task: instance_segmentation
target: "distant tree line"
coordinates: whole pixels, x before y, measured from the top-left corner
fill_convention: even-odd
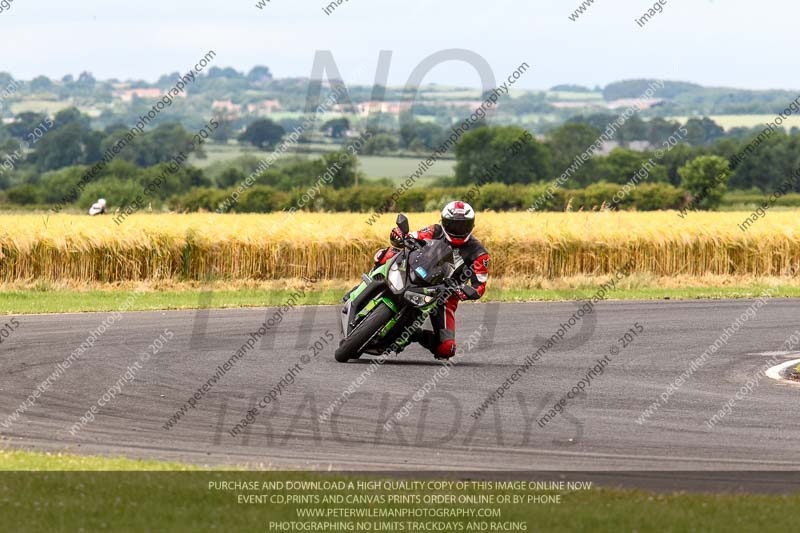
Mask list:
[[[596,141],[614,115],[579,116],[537,138],[519,126],[480,126],[464,134],[452,151],[456,164],[454,176],[441,180],[438,186],[456,188],[483,182],[488,168],[494,168],[491,185],[536,187],[545,186],[574,165],[567,181],[558,187],[566,191],[594,190],[584,203],[591,204],[598,191],[616,191],[635,180],[636,187],[649,193],[644,199],[632,193],[625,202],[615,202],[614,208],[686,205],[693,198],[704,197],[695,206],[706,209],[716,207],[726,189],[768,193],[778,187],[800,164],[800,136],[796,130],[777,132],[731,163],[760,132],[758,128],[726,132],[709,118],[692,118],[683,124],[663,119],[644,120],[634,115],[615,134],[617,146],[605,155],[595,153],[573,165]],[[56,204],[94,163],[131,129],[120,123],[95,131],[88,116],[73,108],[58,112],[54,117],[28,112],[19,114],[14,122],[0,127],[0,202],[23,205]],[[390,187],[391,181],[363,175],[357,157],[343,150],[348,138],[359,134],[346,118],[336,118],[317,125],[319,133],[330,138],[332,152],[309,158],[288,155],[255,176],[254,184],[266,211],[312,186],[324,172],[338,165],[331,186],[337,196],[308,205],[321,209],[339,209],[350,199],[355,210],[376,193],[357,192],[356,183]],[[105,196],[110,205],[121,205],[140,192],[141,188],[193,142],[194,134],[179,124],[165,122],[147,130],[115,155],[114,160],[83,191],[75,206],[82,208]],[[169,175],[168,183],[152,198],[153,205],[184,208],[204,202],[206,207],[248,178],[259,166],[259,162],[285,138],[287,130],[267,118],[251,122],[239,135],[240,142],[249,143],[264,151],[225,163],[215,163],[204,171],[185,163],[179,171]],[[407,116],[398,132],[368,124],[371,134],[360,155],[402,152],[422,157],[441,145],[451,132],[437,124]],[[663,150],[663,143],[681,129],[680,141]],[[201,144],[193,154],[201,159],[205,155]],[[41,130],[46,126],[29,146],[32,131]],[[657,192],[665,194],[663,202],[653,200]],[[497,189],[495,199],[511,193]],[[255,209],[256,196],[246,204]],[[488,203],[492,208],[503,203]]]

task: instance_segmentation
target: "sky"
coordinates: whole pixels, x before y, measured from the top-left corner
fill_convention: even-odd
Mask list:
[[[0,15],[0,70],[25,80],[41,74],[56,78],[89,70],[96,78],[142,79],[154,82],[161,74],[187,70],[210,49],[218,53],[213,65],[247,71],[255,65],[267,65],[276,77],[308,77],[317,50],[330,50],[347,84],[373,85],[380,50],[392,50],[389,85],[401,86],[421,60],[444,49],[461,48],[477,53],[487,61],[499,81],[525,61],[532,67],[518,83],[519,88],[542,89],[566,82],[593,87],[624,79],[655,78],[696,82],[704,85],[759,89],[800,87],[796,72],[797,31],[794,25],[800,6],[791,0],[667,0],[662,12],[641,28],[635,21],[654,5],[650,0],[597,0],[574,22],[568,18],[583,0],[494,0],[485,3],[472,0],[345,0],[328,16],[322,9],[332,0],[269,0],[261,10],[256,7],[257,0],[137,0],[129,2],[90,0],[14,0]],[[429,73],[424,82],[471,87],[480,86],[476,69],[460,61],[441,64]]]

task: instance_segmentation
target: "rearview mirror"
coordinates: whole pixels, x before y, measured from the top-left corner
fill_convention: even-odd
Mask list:
[[[408,233],[410,229],[408,220],[406,216],[402,214],[398,214],[396,221],[397,226],[401,231],[404,235]]]

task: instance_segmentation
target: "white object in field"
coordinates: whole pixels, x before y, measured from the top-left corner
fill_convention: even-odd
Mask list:
[[[93,216],[96,215],[105,213],[106,200],[101,198],[89,208],[89,215]]]

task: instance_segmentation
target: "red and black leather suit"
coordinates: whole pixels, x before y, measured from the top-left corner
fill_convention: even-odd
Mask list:
[[[433,331],[423,331],[411,338],[427,348],[438,358],[449,358],[454,356],[456,352],[455,331],[456,327],[455,312],[461,300],[477,300],[484,294],[488,277],[489,255],[487,251],[477,238],[470,236],[462,245],[451,244],[456,262],[456,271],[452,277],[457,280],[466,279],[470,285],[456,290],[435,313],[430,314]],[[409,234],[411,237],[419,239],[446,239],[443,228],[438,223]],[[377,251],[375,259],[377,265],[383,264],[400,251],[396,247],[391,247]],[[467,272],[466,267],[471,265],[471,272]]]

